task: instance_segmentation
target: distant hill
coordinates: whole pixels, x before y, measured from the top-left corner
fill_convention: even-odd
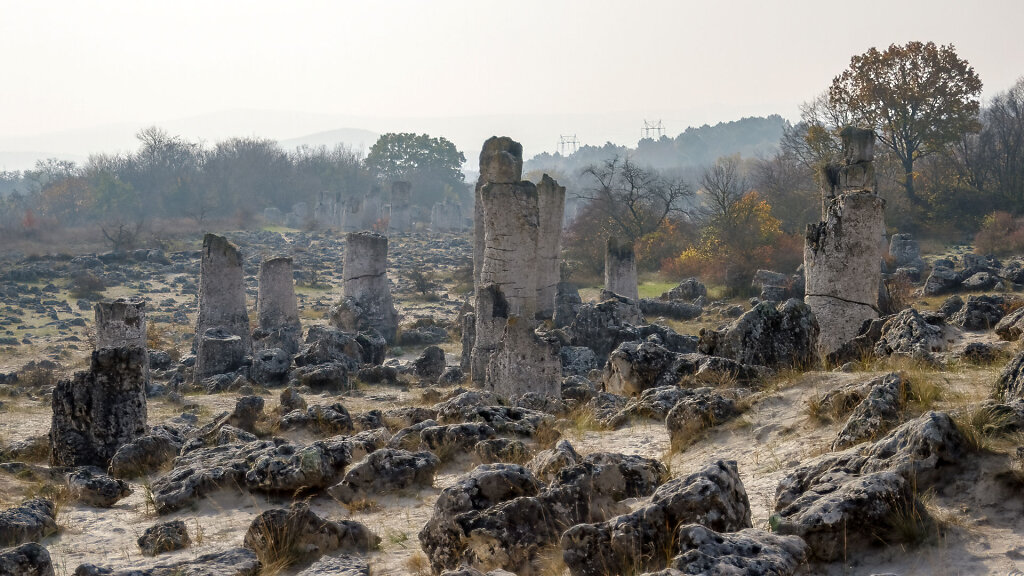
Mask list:
[[[324,146],[331,148],[340,143],[350,147],[354,150],[366,153],[379,137],[378,133],[368,130],[353,128],[342,128],[333,130],[325,131],[279,141],[279,145],[286,151],[291,151],[300,146],[306,146],[315,147]]]
[[[776,151],[788,121],[777,114],[766,117],[749,117],[734,121],[688,128],[674,138],[665,135],[656,140],[648,138],[640,140],[634,148],[607,143],[602,146],[583,146],[573,154],[567,156],[545,153],[533,157],[524,164],[524,171],[547,170],[567,175],[576,175],[587,166],[616,155],[629,155],[630,159],[638,164],[658,169],[685,172],[713,163],[719,157],[739,154],[745,157],[771,154]]]

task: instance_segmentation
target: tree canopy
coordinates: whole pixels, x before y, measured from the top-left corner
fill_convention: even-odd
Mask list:
[[[382,180],[391,181],[405,180],[412,183],[414,202],[427,206],[444,198],[447,193],[461,194],[465,179],[460,167],[467,161],[464,154],[458,150],[452,142],[442,137],[431,137],[427,134],[401,133],[386,133],[381,136],[371,148],[366,158],[366,166]]]
[[[968,62],[960,58],[952,45],[938,46],[932,42],[924,43],[914,41],[901,46],[894,44],[884,51],[872,48],[863,54],[852,57],[849,68],[834,79],[828,93],[829,105],[849,114],[853,121],[875,129],[880,142],[898,158],[904,170],[904,186],[908,199],[915,204],[921,204],[914,185],[914,164],[920,158],[943,151],[966,132],[976,130],[982,82]]]

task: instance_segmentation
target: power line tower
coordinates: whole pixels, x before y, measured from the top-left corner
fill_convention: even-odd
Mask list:
[[[562,156],[573,154],[578,150],[579,143],[575,134],[570,136],[562,135],[560,136],[559,151]],[[569,151],[568,154],[565,152]]]
[[[660,139],[664,133],[664,128],[662,120],[653,121],[649,121],[645,119],[643,128],[642,129],[642,138],[650,138],[653,131],[658,135],[656,139]]]

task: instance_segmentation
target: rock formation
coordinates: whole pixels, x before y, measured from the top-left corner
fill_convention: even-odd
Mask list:
[[[339,329],[351,331],[376,330],[389,342],[394,342],[397,329],[397,312],[393,305],[387,273],[387,259],[388,241],[386,237],[374,232],[357,232],[346,235],[346,249],[343,273],[343,301],[331,310],[331,321]]]
[[[636,262],[634,247],[629,241],[620,239],[614,236],[608,237],[605,259],[604,286],[605,290],[635,301],[639,300]]]
[[[546,396],[559,396],[561,371],[557,344],[538,337],[534,331],[539,308],[538,300],[542,292],[549,301],[543,310],[549,315],[553,313],[557,288],[558,246],[560,242],[561,225],[560,206],[564,209],[564,189],[548,177],[543,180],[540,188],[527,181],[520,181],[522,169],[522,146],[506,137],[493,137],[485,142],[480,156],[481,176],[476,189],[476,234],[474,239],[475,339],[471,356],[472,379],[503,396],[517,396],[531,391]],[[541,208],[549,212],[557,212],[556,217],[541,216]]]
[[[196,333],[197,360],[194,373],[196,381],[208,376],[229,371],[241,365],[244,358],[251,350],[251,340],[248,314],[246,308],[243,258],[238,248],[222,237],[207,233],[204,238],[200,272],[199,305]]]
[[[816,316],[820,329],[818,348],[822,356],[827,356],[858,335],[864,322],[879,317],[878,300],[883,252],[884,218],[883,213],[885,202],[874,193],[874,171],[872,165],[874,132],[847,127],[842,133],[845,160],[842,166],[828,165],[824,173],[826,183],[823,193],[823,222],[808,226],[805,240],[804,261],[806,277],[805,300]]]
[[[297,353],[301,332],[301,327],[293,279],[293,260],[289,257],[276,257],[262,261],[260,266],[258,281],[257,311],[258,327],[254,334],[254,347],[258,349],[280,348],[291,354]]]
[[[465,228],[461,205],[447,200],[443,202],[434,203],[431,213],[431,230],[436,233],[453,232],[460,232]]]
[[[53,392],[52,401],[53,412],[50,431],[51,463],[60,466],[97,466],[105,469],[118,448],[146,434],[147,412],[145,390],[146,349],[138,347],[102,348],[93,352],[90,370],[76,373],[73,379],[59,381]]]
[[[411,184],[406,181],[397,181],[392,183],[389,225],[389,230],[402,233],[412,231],[411,201]]]
[[[134,346],[145,348],[147,340],[147,328],[145,308],[145,302],[140,298],[134,298],[128,299],[120,298],[113,301],[95,303],[95,348]]]

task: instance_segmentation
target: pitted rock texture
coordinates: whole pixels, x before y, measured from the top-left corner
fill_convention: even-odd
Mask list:
[[[63,466],[96,466],[105,469],[119,448],[145,434],[147,414],[145,391],[146,387],[147,357],[145,347],[128,348],[105,348],[92,352],[90,371],[76,373],[73,379],[59,381],[53,392],[52,401],[53,414],[50,427],[51,463]]]
[[[394,342],[397,330],[397,312],[393,304],[387,270],[388,238],[373,232],[355,232],[347,234],[343,277],[343,301],[331,310],[331,323],[341,329],[355,332],[374,329],[389,342]]]
[[[56,576],[49,552],[45,547],[35,542],[31,542],[17,547],[0,549],[0,575],[9,576]]]
[[[288,509],[273,509],[262,513],[253,520],[244,538],[244,546],[260,555],[262,551],[272,552],[274,547],[282,546],[279,535],[288,534],[287,552],[302,561],[313,561],[328,553],[336,551],[347,552],[367,552],[377,547],[381,539],[361,523],[350,520],[333,521],[322,518],[310,511],[308,505],[301,503],[295,503]]]
[[[932,325],[913,308],[908,308],[887,319],[881,327],[881,336],[875,345],[874,353],[878,358],[893,355],[903,355],[915,357],[925,356],[930,353],[944,350],[946,346],[943,330],[940,326]]]
[[[854,409],[832,446],[833,451],[840,450],[867,440],[878,438],[899,423],[900,415],[906,401],[908,383],[898,374],[892,373],[867,383],[868,391],[867,395]]]
[[[127,483],[122,480],[111,478],[97,469],[89,467],[81,467],[67,474],[66,479],[68,490],[68,495],[71,500],[85,505],[106,508],[114,506],[119,500],[132,494],[132,490]]]
[[[0,511],[0,546],[17,546],[28,542],[39,541],[58,530],[55,518],[55,507],[52,501],[40,497],[26,501],[18,506]]]
[[[668,565],[685,575],[730,574],[742,574],[764,576],[792,576],[806,562],[807,544],[797,536],[782,536],[756,529],[749,528],[733,533],[720,533],[698,524],[687,524],[679,527],[676,533],[675,542],[676,557]]]
[[[246,299],[242,254],[237,247],[225,238],[207,233],[204,237],[200,270],[198,317],[196,327],[197,343],[210,329],[221,328],[227,333],[241,338],[240,349],[246,353],[251,349],[249,319],[246,307]],[[198,366],[197,372],[204,372],[203,366]]]
[[[360,498],[412,488],[430,487],[440,462],[431,452],[411,452],[388,448],[384,448],[368,455],[361,461],[351,466],[346,473],[342,482],[330,488],[329,493],[340,501],[346,503]]]
[[[697,523],[719,532],[733,532],[751,527],[749,502],[734,461],[718,461],[687,477],[674,479],[660,486],[653,494],[650,503],[630,513],[621,515],[604,522],[578,524],[563,533],[560,540],[564,560],[573,576],[596,576],[617,573],[622,570],[638,569],[657,570],[665,567],[668,559],[664,552],[669,549],[676,529],[683,524]]]
[[[810,306],[796,299],[791,299],[777,305],[769,302],[761,302],[733,322],[724,331],[701,330],[698,350],[706,354],[730,358],[744,364],[774,367],[810,367],[817,363],[817,344],[819,337],[819,327],[815,315]]]
[[[191,541],[184,521],[176,520],[154,525],[146,529],[136,542],[144,556],[155,556],[163,553],[190,547]]]

